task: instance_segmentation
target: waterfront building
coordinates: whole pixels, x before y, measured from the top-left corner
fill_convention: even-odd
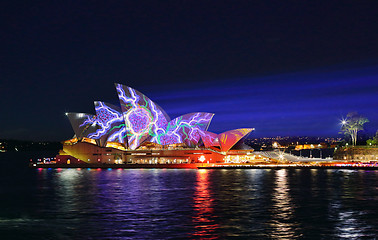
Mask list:
[[[329,145],[326,143],[318,143],[316,144],[300,144],[295,146],[295,150],[296,150],[300,151],[298,150],[309,149],[322,149],[329,148]],[[334,149],[335,145],[336,144],[332,145],[331,144],[331,148],[333,147]]]
[[[364,146],[344,146],[346,147],[342,147],[336,148],[334,155],[334,159],[337,160],[352,161],[356,161],[364,163],[368,162],[368,163],[372,162],[377,163],[378,161],[378,147]]]
[[[202,163],[245,162],[259,160],[253,153],[253,149],[244,144],[244,141],[254,128],[241,128],[228,131],[219,134],[207,131],[214,115],[213,113],[201,112],[188,113],[172,120],[162,108],[143,94],[133,88],[120,84],[115,84],[120,103],[119,107],[99,100],[94,102],[95,114],[81,113],[66,113],[75,134],[73,138],[63,142],[63,149],[56,158],[57,163],[76,164],[80,163],[139,164],[183,164]]]

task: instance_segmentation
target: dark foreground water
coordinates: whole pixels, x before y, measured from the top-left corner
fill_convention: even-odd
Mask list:
[[[374,239],[378,234],[378,171],[348,170],[264,170],[260,169],[226,170],[121,169],[115,170],[77,169],[27,169],[26,164],[32,153],[26,154],[1,154],[0,186],[0,239],[243,239]]]

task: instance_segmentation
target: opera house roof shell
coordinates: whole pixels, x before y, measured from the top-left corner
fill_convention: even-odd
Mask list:
[[[218,134],[207,131],[214,114],[212,113],[201,112],[189,113],[171,120],[164,110],[146,96],[133,88],[120,84],[115,84],[120,103],[120,107],[100,101],[94,101],[96,115],[84,113],[65,113],[69,119],[76,136],[79,140],[86,138],[95,140],[96,144],[100,146],[105,146],[109,142],[117,142],[129,149],[134,150],[146,142],[150,142],[161,145],[184,144],[189,147],[195,147],[203,144],[206,148],[215,147],[219,147],[221,151],[226,152],[230,150],[234,145],[254,130],[253,128],[246,128],[231,130]]]

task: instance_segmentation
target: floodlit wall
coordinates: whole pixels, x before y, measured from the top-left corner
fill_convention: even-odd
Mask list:
[[[125,159],[125,155],[121,154],[125,152],[117,149],[109,148],[104,148],[88,143],[83,142],[79,142],[72,145],[64,145],[63,150],[66,154],[74,157],[84,162],[89,163],[107,163],[111,164],[123,162]]]
[[[378,147],[365,147],[355,146],[353,147],[343,147],[337,148],[333,156],[334,161],[335,160],[346,160],[350,161],[369,162],[374,162],[378,161]]]
[[[165,149],[157,150],[143,150],[127,151],[106,147],[100,147],[90,143],[82,142],[78,142],[74,144],[64,144],[63,149],[58,157],[62,160],[64,155],[65,160],[71,156],[86,163],[101,164],[133,163],[148,164],[188,163],[219,163],[224,162],[225,155],[205,149],[192,149],[170,150]]]

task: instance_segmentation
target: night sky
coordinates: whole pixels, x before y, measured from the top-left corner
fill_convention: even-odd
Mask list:
[[[208,130],[218,133],[235,128],[246,127],[257,128],[251,137],[290,136],[338,136],[340,119],[349,112],[356,111],[371,120],[365,126],[370,134],[378,130],[378,1],[259,1],[116,1],[88,1],[8,1],[1,4],[0,65],[0,98],[1,110],[0,138],[35,140],[66,140],[74,134],[64,112],[85,112],[94,114],[93,101],[99,100],[115,104],[118,100],[113,83],[121,83],[139,90],[165,109],[172,119],[186,113],[200,111],[216,113]]]

